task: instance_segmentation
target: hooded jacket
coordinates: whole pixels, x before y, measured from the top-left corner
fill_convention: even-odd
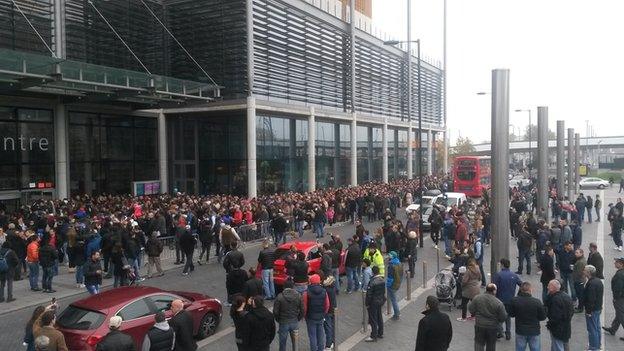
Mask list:
[[[166,321],[164,321],[159,323],[155,323],[153,327],[148,331],[144,339],[142,346],[142,351],[172,351],[175,344],[175,334]]]
[[[390,259],[390,265],[388,266],[389,272],[386,281],[386,287],[391,288],[396,291],[400,288],[402,276],[402,267],[399,259],[397,257]]]
[[[277,296],[273,308],[273,314],[276,321],[281,324],[286,323],[293,323],[302,319],[304,312],[303,300],[301,295],[295,290],[291,288],[285,288],[282,293]]]
[[[262,306],[250,310],[243,318],[243,322],[246,326],[242,335],[243,344],[247,350],[264,350],[270,345],[274,338],[276,333],[276,329],[272,314],[266,307]]]

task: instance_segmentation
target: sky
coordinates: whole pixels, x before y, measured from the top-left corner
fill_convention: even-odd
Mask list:
[[[497,68],[510,68],[510,127],[524,130],[528,122],[528,112],[517,113],[515,109],[532,109],[533,124],[537,119],[537,106],[549,106],[549,129],[556,131],[556,120],[565,120],[566,128],[574,128],[583,138],[587,134],[587,120],[597,136],[624,135],[624,125],[620,119],[624,94],[622,87],[624,80],[624,0],[447,0],[447,31],[448,121],[452,143],[460,135],[478,143],[491,139],[490,121],[491,96],[475,94],[491,91],[491,70]],[[412,0],[412,37],[421,39],[423,55],[442,62],[443,52],[443,0]],[[387,33],[389,38],[402,40],[406,38],[407,0],[373,0],[373,24]]]

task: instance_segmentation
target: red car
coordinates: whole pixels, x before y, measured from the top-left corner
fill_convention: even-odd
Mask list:
[[[184,308],[193,316],[194,334],[199,338],[204,338],[214,333],[222,317],[222,306],[220,300],[197,293],[168,291],[146,286],[122,287],[106,291],[75,302],[68,306],[57,318],[57,326],[64,335],[69,351],[94,351],[98,342],[109,332],[108,323],[110,318],[117,315],[122,317],[123,321],[120,330],[132,336],[138,351],[142,348],[142,343],[147,332],[154,325],[154,315],[160,311],[164,311],[167,319],[173,317],[170,308],[172,300],[181,299],[184,303]]]
[[[274,284],[282,287],[287,278],[286,269],[285,267],[286,263],[285,257],[286,258],[290,252],[290,248],[293,244],[297,248],[298,252],[302,252],[306,256],[306,260],[309,266],[308,270],[308,274],[311,275],[321,271],[321,258],[318,252],[318,243],[314,241],[296,241],[283,244],[277,248],[275,252],[274,271]],[[345,268],[346,250],[341,250],[339,270],[340,274],[345,274]],[[262,274],[260,265],[258,265],[256,277],[262,279]]]

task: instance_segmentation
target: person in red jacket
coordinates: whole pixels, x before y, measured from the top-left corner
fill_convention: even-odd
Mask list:
[[[236,205],[233,210],[232,217],[232,222],[233,226],[240,226],[242,223],[243,218],[243,214],[241,210],[240,211],[240,206]]]
[[[456,217],[455,220],[456,228],[455,239],[456,243],[456,247],[464,248],[464,242],[468,240],[468,230],[466,226],[461,219],[462,218]]]

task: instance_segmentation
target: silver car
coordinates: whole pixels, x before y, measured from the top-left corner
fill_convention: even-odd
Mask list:
[[[587,177],[589,178],[584,178],[580,180],[579,184],[580,188],[585,188],[585,189],[589,188],[604,189],[609,186],[609,182],[600,178],[592,177]]]

